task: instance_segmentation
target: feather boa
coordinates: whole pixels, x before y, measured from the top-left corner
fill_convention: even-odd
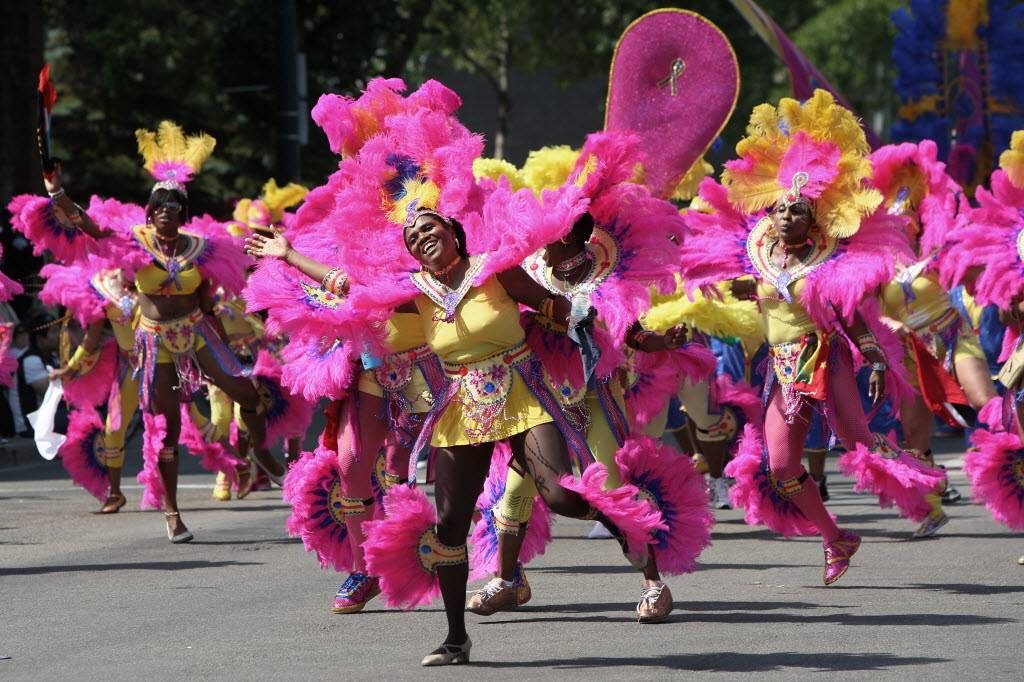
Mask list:
[[[162,415],[143,412],[144,431],[143,436],[143,469],[137,476],[137,482],[143,486],[143,495],[140,501],[140,508],[144,510],[149,509],[162,509],[165,495],[165,490],[158,464],[159,453],[162,448],[166,434],[166,418]]]
[[[266,409],[266,446],[271,447],[280,440],[304,436],[312,421],[315,404],[301,397],[283,392],[281,386],[282,366],[275,356],[267,350],[260,350],[252,374],[259,379],[272,402]]]
[[[619,487],[611,490],[606,490],[607,469],[603,464],[595,463],[587,467],[579,479],[565,475],[560,482],[564,488],[577,493],[618,528],[626,540],[630,553],[637,553],[647,545],[656,543],[656,533],[668,531],[668,526],[657,508],[644,498],[636,486],[626,483]]]
[[[81,487],[99,500],[105,501],[110,488],[106,465],[101,461],[100,453],[103,445],[104,427],[97,413],[92,408],[73,410],[70,415],[67,438],[60,450],[61,463],[75,484]]]
[[[368,573],[379,577],[381,589],[387,606],[410,609],[430,603],[440,595],[440,589],[436,574],[425,569],[420,561],[421,539],[438,522],[434,508],[421,488],[399,485],[392,488],[384,498],[385,519],[364,522],[367,535],[364,549]]]
[[[64,398],[71,407],[82,409],[98,406],[106,402],[113,384],[118,380],[117,371],[119,350],[117,342],[111,338],[102,344],[99,352],[99,358],[96,364],[88,373],[64,379]]]
[[[630,360],[630,370],[637,378],[626,391],[625,400],[631,423],[643,427],[663,411],[670,397],[676,395],[684,379],[694,382],[708,379],[715,372],[716,360],[711,351],[701,344],[689,343],[678,349],[651,353],[636,352]]]
[[[653,547],[659,571],[672,575],[696,571],[696,560],[702,551],[711,544],[711,529],[714,523],[714,516],[710,508],[706,483],[690,459],[663,443],[647,436],[631,436],[615,455],[622,478],[639,489],[642,498],[653,502],[661,514],[666,529],[655,533]]]
[[[945,471],[925,464],[905,451],[894,451],[895,457],[889,459],[859,443],[855,449],[846,451],[838,460],[838,467],[843,474],[855,478],[855,492],[869,491],[876,495],[882,508],[897,507],[901,515],[916,521],[924,519],[931,511],[924,495],[937,491],[946,479]]]
[[[969,450],[964,457],[963,470],[970,480],[973,501],[986,506],[995,520],[1015,531],[1024,531],[1024,446],[1015,432],[992,433],[978,428],[971,437],[975,449]]]
[[[337,453],[325,448],[319,448],[314,452],[304,452],[298,461],[291,465],[284,483],[282,499],[291,506],[291,512],[286,522],[286,529],[290,537],[301,537],[306,552],[315,552],[321,568],[332,568],[339,572],[350,572],[353,568],[353,557],[348,530],[340,510],[335,513],[335,502],[340,508],[341,482]]]
[[[492,455],[489,473],[482,492],[475,504],[481,518],[476,522],[470,539],[471,549],[469,560],[470,568],[470,580],[480,580],[494,575],[500,570],[498,552],[498,534],[494,519],[494,509],[504,495],[512,454],[507,443],[503,441],[498,443]],[[534,498],[531,517],[525,528],[525,534],[518,559],[524,566],[544,553],[552,538],[551,531],[552,517],[539,495]]]
[[[754,425],[749,422],[745,427],[734,457],[725,467],[725,475],[735,480],[728,493],[734,506],[744,510],[744,520],[750,525],[762,525],[785,537],[819,535],[819,530],[799,509],[793,502],[781,495],[773,482],[762,437]]]
[[[1024,266],[1017,246],[1021,225],[1020,210],[1024,209],[1024,189],[1014,186],[1004,171],[996,170],[991,177],[991,192],[979,186],[974,194],[979,207],[971,209],[964,201],[956,228],[949,235],[950,244],[942,253],[939,266],[943,286],[949,289],[959,285],[973,271],[977,271],[973,292],[975,300],[981,306],[993,304],[1004,310],[1009,309],[1013,300],[1024,294]]]
[[[191,454],[200,457],[201,466],[208,471],[223,473],[233,486],[237,484],[237,471],[248,464],[240,459],[219,442],[211,442],[207,440],[193,420],[188,405],[183,403],[180,408],[181,414],[181,420],[180,443],[186,447]]]

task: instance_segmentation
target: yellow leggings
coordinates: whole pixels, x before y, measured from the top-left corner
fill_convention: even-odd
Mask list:
[[[104,437],[104,461],[107,467],[118,468],[123,467],[125,455],[124,449],[127,429],[138,407],[139,401],[139,388],[137,380],[133,378],[132,373],[129,371],[121,382],[120,389],[120,399],[121,419],[119,428],[112,429],[112,418],[109,412],[106,419]]]
[[[240,432],[245,433],[244,423],[240,416],[240,409],[223,390],[212,384],[208,384],[208,397],[210,405],[210,414],[209,418],[202,414],[194,402],[189,407],[190,415],[194,423],[209,441],[214,442],[230,437],[230,429],[233,419],[238,426]]]
[[[502,527],[513,531],[530,519],[534,502],[537,492],[533,479],[527,473],[516,471],[514,461],[507,471],[505,492],[495,508],[496,522]],[[608,476],[605,486],[606,490],[621,487],[622,483],[615,460],[618,445],[606,420],[596,392],[589,392],[586,397],[587,407],[591,416],[591,426],[587,433],[587,441],[596,460],[608,468]],[[664,427],[664,418],[660,422]]]

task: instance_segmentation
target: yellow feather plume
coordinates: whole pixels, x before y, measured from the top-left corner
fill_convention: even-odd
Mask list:
[[[181,127],[170,121],[165,120],[160,123],[156,132],[143,129],[136,130],[138,149],[145,161],[145,168],[151,173],[157,163],[174,163],[184,165],[191,169],[193,174],[197,173],[212,153],[217,141],[210,135],[203,133],[186,137]]]
[[[497,181],[500,177],[505,177],[508,181],[512,190],[516,191],[524,187],[524,182],[522,178],[520,170],[512,164],[504,160],[491,158],[476,158],[473,163],[473,170],[474,176],[478,179],[486,177]]]
[[[765,209],[777,202],[790,188],[788,180],[784,182],[778,177],[781,164],[795,134],[801,131],[817,142],[831,142],[841,151],[836,176],[814,201],[816,220],[825,232],[834,238],[845,238],[855,234],[863,217],[872,213],[883,202],[880,193],[866,186],[864,181],[871,177],[871,166],[866,157],[870,150],[862,128],[852,112],[837,104],[830,93],[819,89],[804,103],[784,97],[777,108],[765,103],[754,108],[747,130],[747,136],[736,145],[737,154],[746,161],[745,168],[725,169],[722,179],[729,191],[730,200],[749,212]]]
[[[403,184],[404,195],[392,207],[387,214],[390,221],[399,225],[404,224],[410,206],[415,200],[417,209],[435,209],[438,203],[440,191],[437,185],[430,181],[419,178],[413,178]]]
[[[262,189],[261,198],[269,210],[271,220],[276,223],[282,220],[284,210],[301,202],[305,196],[309,192],[308,188],[296,183],[290,183],[283,187],[279,187],[273,178],[265,183]]]
[[[651,299],[652,305],[644,318],[644,328],[661,332],[681,323],[717,337],[741,339],[748,347],[755,347],[764,341],[763,327],[754,302],[735,299],[729,292],[727,283],[720,284],[718,288],[724,299],[720,301],[708,298],[695,291],[693,301],[686,295],[681,280],[677,277],[677,291],[665,297],[652,292]]]
[[[561,146],[545,147],[531,152],[521,170],[520,174],[525,185],[539,195],[543,189],[554,189],[562,186],[572,172],[580,152],[567,146]]]
[[[1024,188],[1024,130],[1019,130],[1012,133],[1010,148],[1005,151],[1000,155],[999,162],[1000,167],[1004,170],[1012,183],[1017,187]]]
[[[680,181],[670,198],[682,201],[689,201],[697,195],[699,185],[704,178],[712,174],[714,170],[713,166],[702,158],[695,162]]]

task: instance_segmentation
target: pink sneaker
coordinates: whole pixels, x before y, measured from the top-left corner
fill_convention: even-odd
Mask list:
[[[360,572],[353,572],[339,588],[332,607],[332,612],[338,614],[354,613],[363,609],[368,602],[380,593],[379,579]]]
[[[857,551],[861,543],[861,537],[852,532],[841,529],[839,537],[831,542],[823,542],[825,561],[823,580],[825,585],[831,585],[844,575],[850,565],[850,560]]]

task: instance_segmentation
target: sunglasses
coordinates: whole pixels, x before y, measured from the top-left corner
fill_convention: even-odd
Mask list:
[[[154,210],[154,212],[158,212],[164,210],[168,212],[176,213],[181,212],[182,206],[179,202],[175,201],[169,201],[157,206]]]

